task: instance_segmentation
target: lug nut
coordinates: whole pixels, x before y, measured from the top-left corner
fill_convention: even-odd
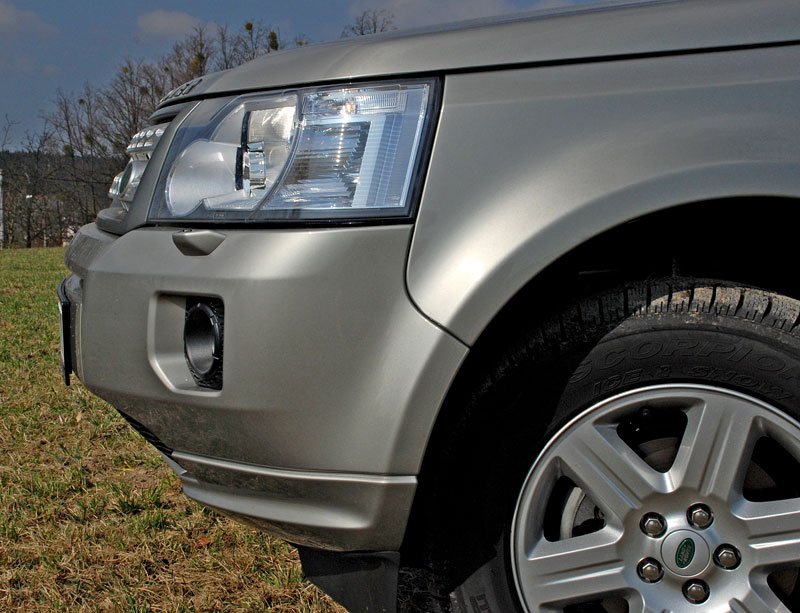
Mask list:
[[[637,570],[639,575],[642,580],[648,583],[656,583],[662,579],[664,573],[660,563],[656,560],[652,558],[646,558],[640,562]]]
[[[663,535],[666,530],[666,520],[660,515],[656,513],[648,513],[641,519],[640,526],[641,530],[648,536],[652,538],[657,538]]]
[[[685,583],[683,587],[683,592],[686,599],[693,604],[701,604],[707,600],[710,594],[709,586],[705,582],[698,580],[692,580]]]
[[[726,570],[732,570],[739,566],[741,562],[741,556],[738,550],[730,544],[723,544],[716,549],[714,556],[714,562],[720,567]]]
[[[696,504],[689,508],[687,512],[687,518],[692,526],[698,529],[705,529],[713,523],[713,515],[711,509],[707,506],[703,504]]]

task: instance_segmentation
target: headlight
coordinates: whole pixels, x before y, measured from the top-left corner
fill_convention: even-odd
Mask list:
[[[397,83],[287,91],[272,95],[245,95],[232,100],[216,113],[213,99],[200,104],[178,129],[159,180],[159,186],[150,211],[151,221],[176,221],[253,222],[275,220],[342,220],[364,218],[407,217],[410,213],[412,181],[420,167],[421,145],[431,113],[433,81],[408,81]]]

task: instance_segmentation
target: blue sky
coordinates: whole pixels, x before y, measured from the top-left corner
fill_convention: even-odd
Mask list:
[[[274,2],[247,0],[148,0],[126,1],[0,0],[0,128],[5,116],[18,124],[13,128],[11,146],[19,144],[27,131],[34,132],[41,128],[41,116],[49,110],[58,88],[69,91],[79,88],[86,82],[99,86],[109,81],[117,67],[125,57],[155,59],[195,25],[225,23],[237,30],[247,20],[259,20],[278,28],[287,40],[302,32],[315,43],[337,39],[345,25],[365,9],[387,9],[395,15],[395,24],[400,29],[437,23],[589,1],[585,0],[301,0]]]

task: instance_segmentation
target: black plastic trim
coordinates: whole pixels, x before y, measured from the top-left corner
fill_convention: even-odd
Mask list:
[[[254,222],[240,222],[218,223],[203,221],[174,223],[160,222],[139,226],[139,228],[153,227],[178,229],[185,228],[223,230],[239,230],[315,228],[319,229],[374,226],[409,225],[414,223],[414,219],[407,217],[348,219],[338,220],[274,220]]]
[[[319,587],[352,613],[372,613],[377,612],[394,613],[397,609],[397,589],[400,557],[400,553],[392,551],[343,553],[326,551],[297,546],[304,573],[307,579]]]
[[[223,384],[224,311],[224,304],[219,298],[197,297],[188,297],[186,304],[184,331],[184,354],[188,368],[198,386],[221,391]],[[198,352],[203,353],[197,347],[198,341],[202,346],[202,341],[194,338],[194,325],[207,323],[211,333],[210,344],[210,365],[203,367],[194,355]]]
[[[132,417],[117,409],[117,411],[128,423],[136,431],[150,444],[163,454],[171,459],[174,450],[166,445],[151,431],[145,426]]]
[[[191,98],[187,98],[173,104],[173,100],[169,100],[170,104],[161,105],[152,113],[148,119],[149,124],[164,123],[162,122],[171,121],[191,104]]]
[[[57,291],[59,302],[61,330],[60,328],[61,344],[61,370],[63,377],[64,385],[70,386],[70,376],[73,372],[72,353],[71,324],[71,302],[67,296],[66,289],[66,285],[67,279],[65,278],[58,284]]]

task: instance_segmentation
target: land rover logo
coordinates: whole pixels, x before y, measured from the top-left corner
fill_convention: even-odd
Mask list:
[[[675,561],[678,567],[682,569],[688,567],[693,561],[695,553],[695,546],[694,541],[690,538],[685,538],[679,545],[676,551],[675,557]]]
[[[682,577],[693,577],[702,572],[708,565],[711,560],[711,551],[708,544],[702,536],[690,530],[681,529],[673,532],[666,537],[662,543],[661,550],[661,561],[675,574]]]

